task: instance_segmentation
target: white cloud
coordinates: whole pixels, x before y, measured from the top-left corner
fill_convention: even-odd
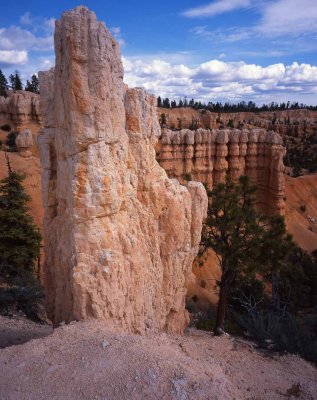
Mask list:
[[[257,25],[256,30],[268,36],[275,36],[288,34],[292,35],[308,33],[316,33],[317,29],[317,4],[316,0],[279,0],[274,2],[264,3],[261,11],[262,15],[261,22]]]
[[[54,18],[46,19],[48,18],[34,17],[28,12],[20,17],[20,23],[24,27],[12,25],[8,27],[0,28],[0,51],[5,55],[1,60],[2,65],[6,64],[7,65],[19,65],[25,63],[28,57],[28,52],[33,51],[43,51],[48,52],[52,51],[54,47],[53,42],[53,33],[55,22]]]
[[[182,64],[174,64],[157,58],[145,61],[138,59],[123,58],[125,70],[125,82],[131,87],[143,87],[154,94],[173,98],[188,97],[193,97],[197,100],[207,101],[214,100],[229,101],[246,100],[250,99],[260,102],[295,100],[312,103],[312,96],[316,94],[317,82],[317,67],[309,64],[299,64],[295,62],[289,66],[281,63],[269,65],[265,67],[259,65],[242,62],[226,62],[217,59],[208,61],[193,67]],[[311,96],[307,101],[307,95]]]
[[[0,50],[0,64],[3,66],[17,65],[21,65],[25,64],[28,60],[28,53],[25,51],[5,50]]]
[[[121,28],[119,27],[111,27],[113,28],[109,28],[109,29],[114,37],[121,47],[123,47],[125,45],[125,41],[122,35]]]
[[[260,17],[258,20],[245,27],[237,27],[233,26],[229,28],[221,30],[210,29],[206,26],[197,26],[191,29],[191,33],[201,38],[209,40],[215,40],[223,42],[235,42],[248,40],[261,39],[263,35],[267,38],[280,37],[291,37],[303,35],[316,35],[317,31],[317,0],[277,0],[275,1],[260,1],[252,2],[252,6],[256,7],[257,13]],[[199,7],[186,11],[183,15],[188,17],[205,16],[211,16],[240,8],[251,7],[251,2],[247,0],[226,0],[215,2],[203,7]],[[311,47],[306,38],[306,44],[303,39],[296,47],[302,46]]]
[[[236,9],[244,8],[250,6],[250,0],[219,0],[205,5],[193,8],[187,10],[182,13],[183,16],[192,18],[195,17],[202,17],[213,16],[232,11]]]
[[[27,30],[21,28],[17,26],[12,26],[8,28],[0,28],[0,50],[43,50],[48,51],[53,49],[53,37],[52,35],[41,37],[35,35],[31,32]]]
[[[52,34],[54,30],[55,26],[55,18],[50,18],[36,17],[32,16],[30,12],[27,12],[21,16],[20,19],[20,24],[28,27],[33,32],[42,32],[46,34]]]

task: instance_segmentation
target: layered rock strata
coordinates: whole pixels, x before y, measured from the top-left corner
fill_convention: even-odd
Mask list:
[[[209,129],[215,129],[221,125],[226,126],[230,125],[236,127],[242,124],[247,128],[254,128],[258,127],[268,130],[272,130],[283,136],[301,137],[307,135],[313,135],[317,127],[317,111],[304,109],[282,110],[254,112],[234,112],[236,113],[223,112],[219,113],[206,110],[196,110],[188,107],[186,108],[175,108],[171,109],[163,108],[157,108],[158,118],[164,113],[166,121],[166,127],[172,129],[196,129],[200,128]]]
[[[154,146],[160,133],[155,104],[156,100],[141,89],[127,89],[123,82],[123,71],[118,45],[102,23],[96,21],[96,15],[83,6],[63,14],[61,20],[56,23],[55,40],[56,68],[40,74],[42,112],[45,116],[45,127],[38,139],[41,152],[43,201],[44,205],[45,273],[48,316],[57,324],[63,321],[80,320],[92,317],[111,322],[129,331],[142,332],[148,329],[182,332],[187,322],[185,307],[186,286],[191,273],[192,263],[198,249],[203,218],[207,207],[206,192],[201,183],[189,183],[188,188],[169,178],[163,168],[156,162]]]
[[[266,131],[262,129],[241,130],[235,129],[209,130],[201,128],[195,131],[187,130],[173,131],[163,128],[161,139],[157,149],[157,158],[160,164],[167,172],[169,177],[176,178],[181,182],[191,179],[199,181],[211,188],[219,182],[223,182],[228,174],[235,181],[242,175],[249,175],[251,182],[258,186],[257,199],[259,207],[263,212],[271,214],[275,213],[284,214],[285,183],[283,158],[285,153],[281,137],[273,131]]]

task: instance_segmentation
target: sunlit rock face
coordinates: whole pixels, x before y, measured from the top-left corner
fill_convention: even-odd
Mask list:
[[[285,152],[281,137],[275,132],[262,129],[239,130],[235,129],[221,129],[211,130],[199,128],[195,131],[185,129],[178,131],[172,131],[168,129],[163,129],[161,138],[157,148],[157,158],[160,164],[166,171],[169,177],[176,178],[181,182],[191,179],[199,181],[207,185],[210,189],[215,185],[225,180],[227,174],[235,181],[242,175],[248,175],[251,182],[257,186],[257,199],[258,207],[264,212],[270,214],[284,214],[285,182],[283,159]]]
[[[41,122],[39,101],[39,95],[37,94],[26,91],[7,91],[7,98],[0,96],[0,117],[4,118],[13,123],[17,127],[23,126],[23,128],[33,124],[40,124]]]
[[[61,20],[56,23],[55,40],[56,68],[40,74],[42,113],[45,117],[44,128],[38,139],[41,155],[43,200],[45,209],[44,228],[45,250],[45,276],[48,314],[55,324],[94,317],[116,325],[128,331],[143,332],[147,329],[182,332],[188,320],[185,304],[186,289],[194,258],[197,253],[203,219],[207,208],[207,196],[202,183],[191,182],[187,188],[174,179],[170,179],[156,160],[154,146],[160,133],[154,98],[141,89],[127,89],[123,82],[123,71],[118,45],[103,23],[96,21],[96,15],[83,6],[63,14]]]

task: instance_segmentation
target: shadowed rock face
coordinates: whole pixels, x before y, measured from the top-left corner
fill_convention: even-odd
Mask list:
[[[155,99],[140,89],[128,89],[123,83],[123,70],[118,46],[103,24],[97,21],[95,15],[83,6],[63,14],[56,24],[55,38],[56,68],[39,74],[41,86],[41,104],[45,127],[38,139],[41,155],[43,201],[44,205],[45,273],[48,316],[57,324],[63,321],[79,320],[92,317],[111,322],[129,331],[142,332],[148,329],[182,332],[187,322],[185,307],[186,284],[189,278],[194,257],[197,253],[203,219],[207,206],[206,192],[201,183],[191,182],[187,188],[170,179],[156,161],[154,147],[160,132],[155,106]]]
[[[190,175],[192,179],[199,181],[207,185],[210,189],[215,185],[225,180],[226,175],[230,175],[235,182],[240,175],[248,175],[252,183],[258,187],[257,200],[259,208],[264,212],[270,214],[284,214],[285,181],[283,159],[285,152],[281,137],[276,133],[272,131],[267,132],[262,129],[241,130],[235,129],[209,130],[201,128],[195,131],[184,129],[179,131],[163,130],[161,139],[157,149],[157,158],[160,164],[167,172],[169,177],[176,178],[183,183]]]

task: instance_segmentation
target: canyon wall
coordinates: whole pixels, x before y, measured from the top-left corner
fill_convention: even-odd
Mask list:
[[[56,22],[55,38],[56,68],[40,74],[42,112],[45,117],[44,128],[38,139],[41,155],[43,201],[44,205],[45,277],[48,316],[55,324],[94,317],[119,326],[123,329],[141,333],[148,329],[182,332],[188,320],[185,302],[187,283],[191,273],[193,260],[198,250],[203,219],[207,208],[207,196],[202,183],[192,182],[185,186],[170,178],[156,160],[154,147],[161,132],[156,115],[156,99],[141,89],[128,89],[123,82],[123,70],[118,45],[103,24],[97,21],[95,15],[83,6],[63,14],[61,20]]]
[[[195,131],[185,129],[178,131],[163,129],[161,139],[157,149],[157,158],[160,164],[167,172],[169,177],[176,178],[181,182],[191,179],[199,181],[207,185],[210,189],[219,182],[223,182],[227,174],[235,181],[242,175],[248,175],[251,182],[258,187],[257,200],[259,208],[264,212],[270,214],[284,214],[285,181],[283,159],[285,152],[281,137],[273,131],[266,131],[262,129],[241,130],[235,129],[227,129],[207,130],[201,128]]]
[[[219,113],[206,110],[196,110],[189,107],[185,108],[173,108],[175,109],[161,108],[157,109],[159,119],[164,112],[166,119],[166,127],[172,129],[198,129],[196,128],[212,129],[219,128],[221,125],[226,126],[229,124],[237,128],[243,124],[244,128],[253,128],[257,127],[275,131],[283,136],[285,135],[300,138],[305,135],[312,135],[316,133],[317,127],[317,111],[313,111],[305,109],[282,110],[254,112],[234,112],[236,113],[225,112]]]

